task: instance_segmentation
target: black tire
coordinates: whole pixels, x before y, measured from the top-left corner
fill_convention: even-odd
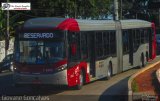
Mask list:
[[[110,62],[108,67],[107,76],[108,81],[112,76],[112,63]]]
[[[82,69],[79,76],[79,80],[80,82],[76,87],[76,89],[79,90],[81,89],[84,83],[84,77]]]

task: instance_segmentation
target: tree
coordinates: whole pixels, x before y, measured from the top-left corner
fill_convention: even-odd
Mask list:
[[[6,21],[4,18],[4,10],[3,12],[0,8],[0,40],[4,39],[5,37],[5,29],[4,26],[6,25],[4,25]]]
[[[44,16],[51,17],[55,16],[62,17],[85,18],[93,17],[91,18],[98,17],[100,15],[104,15],[106,13],[107,15],[109,5],[111,1],[112,0],[105,0],[101,1],[93,0],[57,0],[55,1],[51,0],[47,0],[47,3],[46,0],[30,0],[33,5],[32,9],[29,13],[35,16]]]
[[[7,37],[8,37],[6,33],[7,31],[7,16],[6,18],[7,14],[7,11],[1,10],[0,11],[0,40],[4,40],[6,36]],[[21,15],[18,13],[16,14],[10,13],[9,23],[9,27],[10,33],[9,32],[10,37],[13,36],[14,36],[15,32],[15,28],[23,22],[19,22],[14,19],[16,19]]]
[[[130,19],[137,18],[138,19],[149,20],[150,14],[149,9],[148,11],[149,1],[151,0],[133,0],[132,2],[128,0],[123,0],[123,6],[122,4],[123,8],[123,14],[124,18]]]
[[[25,0],[20,2],[31,2],[31,10],[29,11],[10,11],[10,35],[14,35],[15,32],[14,31],[19,24],[21,24],[18,22],[23,22],[31,18],[40,17],[64,17],[77,18],[88,19],[86,18],[97,19],[101,19],[111,12],[110,9],[111,2],[114,2],[111,0],[101,0],[103,1],[97,0]],[[6,31],[6,11],[4,11],[0,10],[0,21],[1,35],[0,39],[4,39],[4,38]],[[19,2],[19,0],[8,0],[11,2]],[[6,2],[6,0],[3,0],[3,2]]]

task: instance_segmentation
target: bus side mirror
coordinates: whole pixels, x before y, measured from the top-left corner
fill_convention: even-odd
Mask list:
[[[76,55],[76,48],[77,48],[75,43],[71,44],[71,53],[73,56]]]

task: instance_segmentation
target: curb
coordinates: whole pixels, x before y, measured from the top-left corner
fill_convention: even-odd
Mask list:
[[[133,92],[131,86],[131,84],[135,77],[149,69],[155,66],[160,63],[160,61],[156,62],[152,64],[151,64],[144,68],[139,71],[130,77],[128,81],[128,101],[133,101]],[[160,76],[160,75],[159,74],[159,76]]]
[[[160,83],[160,70],[159,68],[156,72],[156,76],[159,83]]]

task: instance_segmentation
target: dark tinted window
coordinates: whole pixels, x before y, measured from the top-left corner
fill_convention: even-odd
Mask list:
[[[116,35],[114,31],[111,31],[110,34],[110,54],[116,54]]]
[[[71,33],[68,33],[68,37],[69,49],[69,57],[71,61],[75,61],[80,59],[80,54],[81,56],[80,51],[80,33],[73,32],[69,32]]]
[[[104,45],[104,56],[108,56],[110,52],[109,50],[110,48],[110,42],[109,37],[110,33],[109,32],[105,32],[103,33]]]
[[[122,36],[123,44],[123,52],[124,54],[129,52],[129,34],[130,34],[128,30],[123,30]]]
[[[87,59],[88,57],[88,52],[87,39],[87,32],[82,32],[81,35],[81,58],[83,59]]]
[[[102,57],[103,55],[103,45],[102,32],[96,32],[96,47],[95,45],[96,49],[96,57]]]

